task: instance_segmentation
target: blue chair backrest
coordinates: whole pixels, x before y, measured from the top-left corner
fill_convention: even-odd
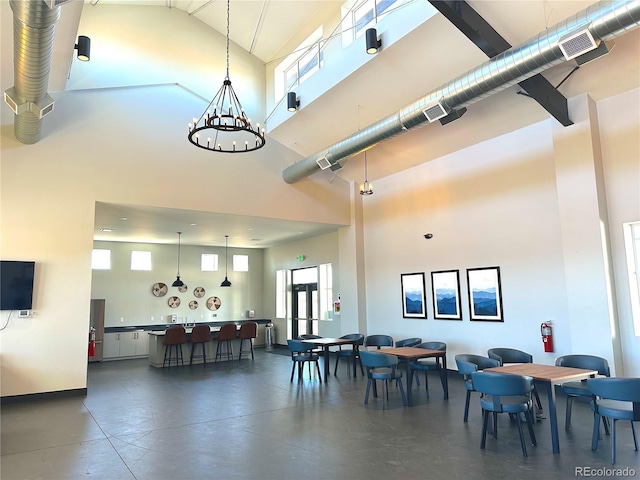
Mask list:
[[[473,372],[471,376],[473,384],[475,390],[486,395],[503,396],[508,396],[529,395],[533,387],[533,378],[528,376],[491,372]]]
[[[340,337],[342,339],[356,340],[356,345],[363,345],[364,341],[364,335],[362,334],[347,334]]]
[[[423,339],[416,337],[412,337],[414,338],[409,338],[401,340],[395,342],[395,347],[412,347],[417,345],[421,343]]]
[[[313,334],[301,334],[303,335],[299,335],[298,338],[299,340],[312,339],[318,339],[323,337]]]
[[[640,378],[627,378],[616,377],[612,378],[599,378],[587,379],[587,388],[595,395],[604,399],[619,400],[619,401],[634,402],[633,408],[636,419],[640,420]]]
[[[388,335],[383,335],[377,334],[379,335],[370,335],[365,338],[364,346],[386,346],[393,347],[394,342],[392,337]]]
[[[418,348],[433,350],[446,351],[447,347],[446,343],[442,342],[430,341],[432,342],[424,342],[417,345],[415,346]]]
[[[493,348],[488,350],[488,357],[499,361],[502,365],[510,363],[533,363],[533,359],[532,355],[526,352],[520,350],[509,348]]]
[[[472,371],[482,370],[487,368],[498,367],[500,366],[500,362],[497,360],[482,356],[473,354],[459,354],[455,356],[456,363],[458,367],[459,372],[463,374],[468,374],[472,372],[460,372],[460,362],[464,362],[474,364],[477,368]],[[469,368],[463,364],[463,370]]]
[[[303,353],[308,351],[314,349],[314,345],[298,340],[289,339],[287,340],[289,351],[292,353]]]
[[[579,354],[572,354],[559,357],[556,360],[555,365],[560,366],[593,370],[597,370],[599,375],[610,377],[610,369],[607,360],[601,357],[591,355]]]
[[[360,352],[361,359],[363,366],[369,368],[392,367],[396,366],[398,363],[398,359],[396,356],[372,351],[367,351],[365,350]]]

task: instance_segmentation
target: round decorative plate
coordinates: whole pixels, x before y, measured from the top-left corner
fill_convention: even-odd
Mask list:
[[[204,297],[205,293],[205,289],[202,287],[196,287],[193,293],[196,298],[200,298]]]
[[[177,308],[180,304],[181,303],[180,298],[176,296],[173,296],[169,298],[167,304],[172,308]]]
[[[193,310],[198,308],[198,302],[194,300],[193,300],[189,302],[189,308]]]
[[[183,286],[178,287],[179,292],[183,293],[187,291],[188,290],[188,286],[185,284],[181,285]]]
[[[221,304],[221,300],[217,297],[214,296],[207,299],[207,308],[210,310],[214,311],[220,308]]]
[[[163,283],[155,283],[152,287],[152,294],[157,297],[160,297],[165,296],[168,290],[167,285]]]

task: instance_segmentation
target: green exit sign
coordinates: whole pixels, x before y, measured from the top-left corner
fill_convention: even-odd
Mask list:
[[[303,261],[305,258],[305,256],[301,254],[297,256],[297,260],[299,261]]]

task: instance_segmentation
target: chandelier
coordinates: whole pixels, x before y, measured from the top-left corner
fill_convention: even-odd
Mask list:
[[[236,153],[253,151],[263,147],[265,143],[265,129],[260,127],[258,122],[254,128],[232,87],[229,75],[229,50],[230,0],[227,0],[226,64],[226,75],[222,85],[200,117],[189,124],[189,130],[188,139],[193,145],[211,151],[229,153]]]

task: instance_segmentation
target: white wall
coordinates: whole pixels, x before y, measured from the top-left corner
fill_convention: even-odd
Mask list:
[[[419,336],[426,340],[446,341],[451,358],[458,353],[486,354],[488,347],[512,346],[532,353],[536,362],[552,364],[557,356],[570,353],[589,353],[606,357],[619,375],[638,375],[638,337],[633,337],[622,238],[622,222],[639,220],[639,122],[637,108],[620,115],[624,105],[638,105],[638,89],[598,104],[602,119],[594,118],[587,97],[571,100],[575,125],[563,130],[566,138],[559,140],[552,119],[527,127],[376,181],[375,194],[364,201],[367,314],[367,334],[385,333],[399,338]],[[498,265],[501,269],[504,323],[469,321],[466,268]],[[433,320],[430,271],[458,269],[460,273],[463,321]],[[400,273],[421,272],[426,273],[428,319],[402,319]],[[540,335],[540,323],[551,319],[554,325],[555,353],[544,353]],[[583,156],[603,158],[606,193],[597,189],[598,161],[584,163]],[[607,229],[611,229],[611,255],[615,270],[615,286],[607,277]],[[581,181],[570,183],[567,178],[567,161],[577,176]],[[590,201],[589,206],[568,204],[567,196]],[[617,303],[609,303],[608,287],[612,287]],[[432,240],[423,239],[423,233],[433,233]],[[622,351],[616,335],[621,332]],[[608,213],[597,210],[608,205]],[[350,314],[346,304],[342,315]],[[579,262],[580,255],[589,261]]]
[[[94,242],[94,248],[107,249],[111,251],[112,266],[111,270],[92,270],[91,298],[105,298],[105,327],[156,325],[169,323],[168,315],[176,315],[187,323],[233,321],[245,319],[247,310],[254,310],[257,318],[266,318],[263,307],[263,249],[251,249],[229,248],[229,278],[232,283],[230,288],[219,287],[225,275],[224,247],[201,247],[181,244],[180,277],[188,287],[185,293],[179,292],[177,287],[170,287],[176,276],[177,264],[177,245],[167,245],[118,242]],[[150,251],[152,258],[152,271],[131,271],[130,266],[131,250]],[[200,259],[202,253],[218,254],[219,269],[215,272],[201,272]],[[234,272],[231,267],[233,255],[247,255],[249,259],[249,272]],[[165,283],[170,289],[164,297],[155,297],[151,291],[152,285],[158,282]],[[208,310],[206,303],[207,299],[216,295],[221,301],[221,307],[215,311]],[[171,296],[178,296],[181,301],[180,306],[171,309],[167,302]],[[204,287],[205,297],[196,298],[193,293],[194,287]],[[197,301],[198,307],[190,310],[188,303],[193,300]]]

